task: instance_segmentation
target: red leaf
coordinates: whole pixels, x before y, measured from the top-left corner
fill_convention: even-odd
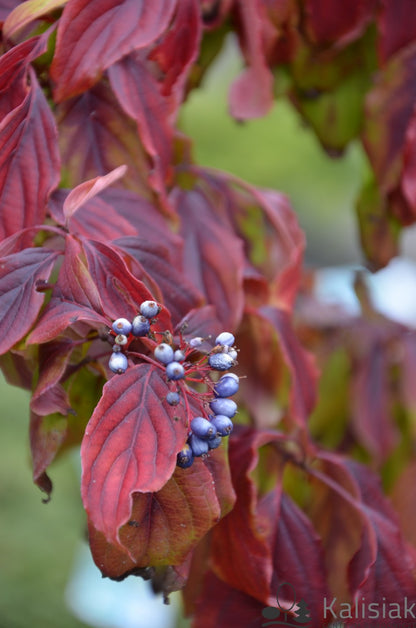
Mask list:
[[[188,74],[198,56],[202,29],[200,12],[201,8],[198,0],[180,0],[177,4],[171,28],[165,32],[161,39],[150,53],[149,58],[157,62],[163,73],[162,94],[170,99],[170,106],[171,112],[175,113],[184,96],[184,90]]]
[[[96,197],[86,202],[69,220],[67,227],[70,233],[83,236],[87,238],[99,240],[107,242],[123,236],[136,234],[137,230],[131,223],[118,213],[116,209],[107,203],[101,198]],[[51,215],[56,222],[64,226],[66,222],[62,209],[63,204],[67,195],[66,191],[59,189],[51,197],[49,204],[49,210]]]
[[[99,286],[101,300],[105,313],[113,320],[121,316],[133,319],[137,315],[140,304],[146,300],[151,300],[153,296],[146,287],[144,283],[134,277],[121,257],[114,248],[97,241],[84,240],[84,249],[88,264],[89,271],[96,286]],[[153,329],[172,330],[169,312],[163,307],[157,318],[157,323]]]
[[[240,626],[246,628],[257,628],[262,625],[262,612],[264,605],[257,600],[233,588],[226,583],[216,577],[212,572],[208,572],[204,580],[203,594],[197,602],[195,616],[192,624],[192,628],[206,628],[214,626],[220,628],[224,628],[234,626]]]
[[[266,605],[271,601],[270,585],[273,571],[271,538],[271,528],[275,519],[266,517],[258,511],[257,494],[257,487],[251,476],[258,463],[259,447],[282,438],[279,433],[271,431],[256,431],[246,428],[234,432],[230,441],[229,454],[233,485],[237,494],[237,500],[233,509],[213,531],[212,544],[212,562],[215,573],[231,586],[252,596]],[[281,482],[284,463],[282,462],[278,474],[276,491],[281,490]]]
[[[344,46],[360,37],[368,25],[373,16],[377,0],[354,0],[350,3],[341,5],[335,11],[331,0],[306,0],[304,4],[305,20],[305,26],[309,37],[316,45],[328,45],[336,42],[337,47]]]
[[[44,416],[40,416],[31,411],[30,426],[30,444],[32,459],[33,480],[38,486],[50,496],[52,489],[52,484],[45,471],[54,458],[61,445],[64,441],[66,437],[67,421],[65,417],[58,415]]]
[[[73,347],[73,342],[64,341],[60,342],[51,343],[39,346],[39,377],[31,399],[30,406],[32,411],[38,415],[43,416],[57,412],[66,415],[70,409],[70,404],[67,396],[63,388],[59,383],[66,369]]]
[[[44,15],[60,7],[68,2],[68,0],[29,0],[20,3],[7,17],[3,26],[3,35],[6,40],[10,40],[19,31]]]
[[[416,85],[413,79],[416,71],[416,45],[412,44],[395,55],[389,61],[372,90],[367,94],[366,101],[365,124],[363,132],[363,141],[380,187],[383,192],[388,191],[397,184],[397,174],[401,166],[402,152],[404,146],[407,128],[413,113],[416,96]]]
[[[68,234],[65,243],[65,254],[56,285],[54,289],[53,297],[56,297],[77,303],[99,313],[103,313],[103,311],[98,284],[94,281],[83,259],[85,259],[83,250],[79,241]]]
[[[229,98],[231,115],[238,120],[250,119],[264,116],[270,109],[273,103],[273,75],[266,62],[262,38],[263,20],[267,19],[263,12],[263,8],[258,0],[238,0],[237,9],[241,23],[242,47],[249,65],[234,82],[231,87]]]
[[[226,328],[234,329],[238,324],[241,318],[243,305],[243,274],[244,260],[241,240],[234,233],[230,228],[226,228],[218,219],[212,201],[198,189],[187,191],[176,188],[173,192],[173,200],[181,219],[181,231],[184,241],[184,249],[183,264],[188,276],[196,288],[204,294],[208,302],[216,307],[218,318]]]
[[[46,213],[46,206],[49,195],[60,179],[60,163],[57,142],[57,132],[51,111],[33,70],[29,69],[30,85],[22,102],[9,112],[0,122],[0,144],[3,148],[0,157],[0,204],[3,218],[0,229],[0,239],[26,227],[43,223]]]
[[[224,448],[220,448],[205,460],[197,460],[191,469],[183,470],[178,468],[165,485],[157,493],[134,493],[130,521],[121,528],[119,535],[123,547],[127,548],[130,558],[123,557],[121,561],[117,556],[118,547],[110,546],[103,535],[90,526],[90,544],[95,562],[106,576],[119,578],[132,568],[163,565],[176,565],[183,561],[201,538],[230,510],[235,498],[225,458],[226,454]]]
[[[388,352],[388,347],[379,336],[366,327],[361,337],[360,345],[357,350],[359,358],[354,360],[352,366],[351,404],[352,410],[353,428],[359,440],[371,454],[376,462],[381,462],[391,453],[397,443],[398,433],[393,422],[390,407],[390,381],[389,374],[391,357]]]
[[[63,204],[63,214],[68,221],[81,206],[94,197],[107,187],[111,185],[126,173],[127,167],[122,165],[107,174],[85,182],[80,184],[75,188],[70,191]]]
[[[137,132],[136,124],[124,114],[108,84],[102,82],[81,96],[70,100],[56,107],[57,119],[59,131],[59,145],[63,163],[65,167],[65,186],[74,187],[86,180],[105,175],[122,164],[127,164],[128,170],[123,179],[123,185],[135,191],[144,198],[151,196],[148,181],[149,165]]]
[[[275,405],[276,396],[282,386],[282,362],[286,367],[290,375],[289,419],[300,426],[305,426],[316,400],[316,388],[318,373],[313,357],[301,345],[293,329],[289,312],[270,306],[265,306],[249,312],[240,330],[237,341],[241,350],[239,360],[242,370],[248,377],[243,392],[247,404],[260,426],[270,426],[279,419]],[[281,358],[270,350],[271,346],[277,348],[281,351]],[[288,384],[283,382],[285,389]]]
[[[383,63],[384,63],[396,52],[407,45],[412,43],[415,38],[416,30],[416,15],[413,10],[414,6],[412,0],[380,0],[379,4],[381,8],[379,12],[377,21],[379,38],[378,43],[379,54]]]
[[[0,323],[0,353],[6,352],[29,331],[36,319],[44,300],[44,294],[36,291],[36,285],[38,281],[48,279],[58,255],[55,251],[38,248],[30,248],[17,253],[1,258],[0,263],[0,310],[3,314]]]
[[[203,298],[188,280],[186,275],[179,269],[177,256],[172,256],[168,250],[153,239],[126,237],[115,241],[115,245],[132,256],[140,268],[134,271],[134,275],[142,280],[148,287],[157,301],[163,302],[171,314],[173,325],[177,324],[189,311],[201,305]],[[207,333],[215,333],[212,329]]]
[[[176,0],[155,0],[150,3],[140,0],[102,0],[98,3],[92,3],[88,0],[72,0],[65,8],[59,23],[55,55],[51,67],[51,75],[57,84],[53,95],[57,102],[79,94],[88,89],[98,81],[104,71],[121,58],[136,49],[142,48],[153,42],[162,34],[169,24],[176,4]]]
[[[286,494],[279,491],[270,493],[263,499],[259,509],[263,514],[275,522],[273,557],[273,574],[271,588],[280,602],[279,587],[282,583],[289,583],[293,589],[288,589],[291,594],[294,588],[295,596],[289,599],[288,609],[293,606],[293,611],[297,611],[296,606],[304,598],[314,624],[321,627],[323,620],[323,608],[322,601],[328,594],[322,544],[310,520]],[[288,590],[283,587],[280,591],[284,595],[288,595]]]
[[[112,88],[125,112],[136,121],[140,138],[146,151],[153,162],[153,166],[149,174],[149,180],[152,187],[160,196],[163,206],[169,214],[173,211],[167,200],[165,184],[171,170],[173,130],[168,121],[168,108],[166,100],[161,96],[158,81],[151,75],[150,71],[138,57],[131,55],[124,58],[109,69],[109,77]]]
[[[176,465],[176,455],[186,441],[187,423],[185,417],[173,420],[178,410],[168,405],[165,399],[169,388],[163,376],[163,371],[151,365],[142,364],[128,369],[122,376],[115,376],[105,384],[102,397],[95,410],[87,427],[81,448],[82,472],[82,497],[84,505],[94,527],[103,533],[109,542],[117,544],[119,540],[119,528],[127,522],[131,514],[133,493],[138,492],[146,493],[160,490],[172,476]]]

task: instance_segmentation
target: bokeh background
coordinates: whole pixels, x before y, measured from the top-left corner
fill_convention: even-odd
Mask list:
[[[39,490],[32,484],[27,430],[29,398],[26,393],[9,386],[0,379],[0,428],[0,628],[74,628],[89,627],[128,628],[186,626],[187,622],[179,619],[178,597],[173,596],[171,607],[164,606],[160,598],[154,598],[143,581],[131,579],[119,584],[104,580],[90,559],[85,539],[85,520],[79,493],[79,458],[76,450],[57,461],[51,469],[54,490],[51,502],[45,506]],[[227,115],[227,93],[229,85],[242,66],[234,41],[230,36],[226,47],[205,78],[202,87],[191,94],[181,113],[180,126],[194,141],[194,157],[201,164],[231,172],[254,184],[278,189],[288,194],[307,237],[306,264],[320,270],[318,288],[322,298],[343,302],[353,310],[358,307],[351,285],[354,269],[362,264],[355,219],[354,201],[367,175],[366,158],[358,145],[352,145],[342,158],[335,160],[326,155],[309,129],[302,125],[296,113],[286,101],[280,100],[266,118],[239,125]],[[381,309],[416,328],[415,231],[410,229],[403,237],[403,256],[370,280],[375,300]]]

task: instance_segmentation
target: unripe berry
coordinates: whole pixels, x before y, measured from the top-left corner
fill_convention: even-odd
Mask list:
[[[221,397],[229,397],[233,395],[238,391],[239,387],[239,380],[237,376],[233,377],[229,376],[233,374],[226,374],[221,377],[214,385],[214,392],[216,396]]]
[[[185,372],[184,368],[181,363],[174,361],[172,361],[167,364],[165,371],[168,378],[168,379],[176,381],[183,378],[185,376]]]
[[[216,430],[210,421],[203,417],[196,417],[191,421],[190,425],[192,432],[197,435],[200,439],[206,440],[216,436]]]
[[[194,459],[194,455],[190,446],[187,442],[182,449],[177,455],[177,466],[184,468],[189,468],[192,464]]]
[[[141,303],[139,310],[140,308],[140,313],[145,317],[149,319],[153,318],[154,317],[159,313],[161,308],[160,307],[155,301],[148,300]]]
[[[228,332],[221,332],[217,337],[215,341],[216,346],[217,345],[230,346],[234,345],[235,339],[234,335],[232,333]]]
[[[117,352],[113,352],[110,357],[108,367],[109,365],[110,370],[117,374],[121,374],[125,372],[128,366],[128,362],[127,358],[124,353]]]
[[[115,337],[114,341],[116,345],[118,345],[123,346],[127,344],[128,340],[127,336],[123,334],[119,334]]]
[[[131,332],[132,326],[132,324],[125,318],[118,318],[112,323],[112,327],[113,331],[117,334],[122,334],[127,335]]]
[[[171,346],[166,343],[161,343],[154,349],[154,354],[157,359],[164,364],[167,364],[173,361],[174,356],[174,352]]]
[[[219,397],[211,401],[209,405],[214,414],[219,415],[224,415],[231,418],[236,414],[237,410],[237,404],[231,399],[223,398]]]
[[[178,392],[172,391],[166,395],[166,399],[169,405],[175,406],[179,404],[180,402],[180,396]]]
[[[150,321],[146,317],[141,315],[137,315],[133,320],[132,327],[132,334],[137,337],[142,337],[147,335],[150,329]]]
[[[233,428],[233,423],[230,418],[224,415],[217,415],[212,418],[212,423],[216,429],[219,435],[226,436],[230,434]]]
[[[225,353],[214,353],[209,356],[208,361],[209,364],[212,369],[220,371],[224,371],[230,369],[234,364],[234,360],[229,354]]]
[[[198,437],[196,434],[192,433],[188,438],[188,442],[192,450],[192,452],[195,457],[199,457],[207,453],[209,449],[208,442],[207,440],[204,440]]]

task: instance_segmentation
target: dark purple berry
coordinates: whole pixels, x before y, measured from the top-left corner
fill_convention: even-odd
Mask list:
[[[234,346],[235,339],[234,335],[232,333],[228,332],[221,332],[217,337],[214,344],[219,345],[227,346],[231,347],[233,344]]]
[[[154,354],[157,359],[164,364],[167,364],[173,361],[174,356],[174,352],[171,346],[166,343],[161,343],[154,349]]]
[[[217,397],[229,397],[233,395],[238,391],[239,387],[239,380],[237,376],[231,377],[232,374],[226,374],[221,377],[214,385],[214,391]]]
[[[200,438],[204,440],[209,439],[216,436],[216,430],[210,421],[203,417],[196,417],[191,421],[190,425],[192,432]]]
[[[160,307],[155,301],[148,300],[141,303],[139,310],[140,308],[140,313],[145,317],[149,319],[153,318],[154,317],[159,313],[161,308]]]
[[[146,317],[141,315],[137,315],[133,320],[132,325],[132,334],[137,337],[142,337],[147,335],[150,330],[150,321]]]
[[[174,361],[172,361],[167,364],[165,371],[168,379],[176,381],[185,377],[185,370],[181,363]]]
[[[207,441],[209,449],[214,449],[218,448],[221,444],[222,440],[222,437],[219,435],[215,436],[217,437],[212,438]]]
[[[204,440],[198,437],[196,434],[192,433],[188,438],[188,442],[192,450],[192,452],[195,457],[199,457],[207,453],[209,449],[208,442],[207,440]]]
[[[113,331],[117,334],[122,334],[127,335],[131,332],[132,326],[132,324],[125,318],[118,318],[112,323],[112,327]]]
[[[124,353],[117,352],[113,352],[109,360],[109,365],[110,370],[117,374],[121,374],[125,372],[127,368],[128,364],[127,358]]]
[[[220,371],[224,371],[230,369],[234,364],[234,360],[229,354],[225,353],[214,353],[209,356],[208,361],[209,364],[212,369]]]
[[[230,434],[233,428],[233,423],[230,418],[224,415],[217,415],[212,418],[212,423],[216,429],[219,435],[226,436]]]
[[[187,468],[191,466],[193,462],[194,458],[194,454],[188,442],[177,455],[177,466],[183,468]]]
[[[175,406],[179,404],[180,402],[180,396],[178,392],[172,391],[166,395],[166,399],[169,405]]]
[[[237,410],[237,404],[231,399],[219,397],[210,402],[210,407],[214,414],[219,415],[224,415],[231,418],[236,414]]]

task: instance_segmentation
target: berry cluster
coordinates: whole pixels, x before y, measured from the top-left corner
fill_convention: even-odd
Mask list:
[[[161,308],[155,301],[148,300],[141,303],[139,310],[140,313],[131,322],[125,318],[119,318],[114,321],[112,325],[112,330],[115,335],[114,339],[113,352],[109,360],[109,367],[111,371],[117,374],[121,374],[125,372],[128,366],[128,361],[124,351],[128,346],[133,338],[142,337],[147,336],[150,332],[152,320],[160,312]]]
[[[213,381],[212,376],[215,371],[226,371],[235,365],[237,357],[237,351],[234,346],[235,339],[233,333],[223,332],[216,337],[214,347],[207,343],[207,339],[197,336],[185,341],[180,333],[180,346],[175,349],[172,345],[172,336],[168,332],[164,333],[164,341],[156,345],[152,356],[135,353],[127,350],[134,338],[146,336],[155,337],[151,333],[151,324],[162,308],[154,301],[145,301],[140,306],[139,313],[131,322],[125,318],[119,318],[112,323],[113,351],[109,361],[109,369],[118,375],[124,373],[129,365],[125,351],[132,357],[139,357],[163,368],[170,390],[166,396],[167,403],[172,406],[184,403],[189,417],[189,397],[197,401],[201,409],[201,416],[197,416],[190,421],[187,441],[184,447],[177,455],[177,465],[183,468],[191,467],[195,457],[203,456],[220,445],[223,438],[229,435],[233,428],[232,419],[237,411],[237,405],[230,397],[239,390],[239,377],[233,373],[224,373],[217,381]],[[203,392],[195,389],[195,385],[205,384],[207,390]]]

